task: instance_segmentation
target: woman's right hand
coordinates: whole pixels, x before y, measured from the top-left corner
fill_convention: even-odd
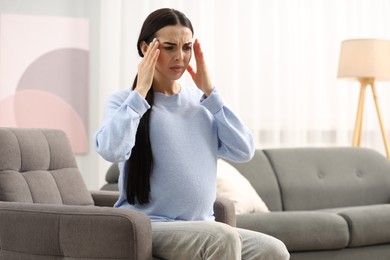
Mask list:
[[[144,56],[138,66],[138,73],[137,84],[134,90],[139,92],[145,98],[147,94],[152,85],[154,75],[155,67],[160,51],[158,48],[159,43],[156,38],[147,46],[142,46],[142,48],[145,48]]]

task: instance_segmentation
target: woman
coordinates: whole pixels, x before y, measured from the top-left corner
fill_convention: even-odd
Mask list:
[[[200,44],[196,39],[193,43],[193,29],[190,21],[184,14],[176,10],[164,8],[155,11],[149,15],[143,24],[137,44],[139,55],[143,58],[138,66],[138,73],[131,89],[120,91],[112,95],[107,102],[103,124],[96,133],[96,150],[106,160],[118,163],[120,170],[119,184],[120,196],[114,207],[143,211],[152,220],[153,240],[153,256],[166,259],[288,259],[289,255],[283,243],[267,235],[246,230],[234,228],[222,223],[215,222],[213,215],[213,204],[216,198],[216,159],[220,157],[237,162],[250,160],[254,152],[254,146],[251,134],[235,115],[226,106],[219,93],[212,83],[206,66]],[[181,86],[177,81],[187,69],[198,88]],[[193,49],[196,61],[196,70],[189,65]]]

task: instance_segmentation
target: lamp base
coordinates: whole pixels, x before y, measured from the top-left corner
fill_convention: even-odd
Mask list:
[[[386,152],[387,158],[390,159],[390,152],[389,143],[385,128],[383,122],[379,106],[377,94],[374,82],[374,78],[359,78],[360,84],[361,85],[357,113],[356,120],[353,139],[353,146],[356,147],[360,146],[361,140],[362,128],[363,114],[364,106],[365,92],[367,85],[370,85],[372,90],[374,102],[376,107],[379,122]]]

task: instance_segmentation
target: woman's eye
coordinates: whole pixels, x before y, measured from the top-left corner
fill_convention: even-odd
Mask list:
[[[169,50],[173,50],[173,47],[164,47],[164,50],[171,51]]]
[[[190,46],[186,46],[182,49],[184,49],[184,51],[191,51],[192,49],[192,47]]]

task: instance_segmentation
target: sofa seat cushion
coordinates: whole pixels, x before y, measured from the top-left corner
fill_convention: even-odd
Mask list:
[[[350,207],[326,210],[323,211],[328,212],[336,213],[343,217],[347,221],[350,232],[350,240],[349,247],[355,247],[372,245],[390,243],[390,204],[383,204],[381,205],[374,205]]]
[[[348,225],[344,218],[337,214],[328,212],[314,211],[287,211],[283,212],[256,213],[237,215],[237,227],[248,229],[268,234],[277,238],[284,242],[289,251],[301,251],[320,250],[341,249],[346,247],[349,242],[349,238]]]

